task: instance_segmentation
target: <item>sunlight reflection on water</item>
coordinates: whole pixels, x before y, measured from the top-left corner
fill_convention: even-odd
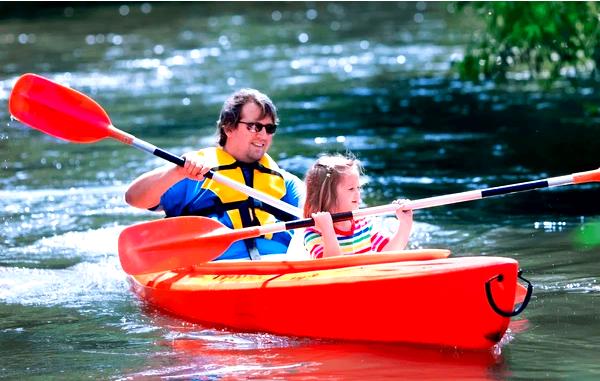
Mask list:
[[[585,128],[596,116],[580,112],[576,105],[595,105],[593,85],[574,91],[569,83],[558,84],[555,91],[537,86],[500,88],[491,83],[461,82],[445,71],[463,55],[470,17],[456,17],[452,3],[268,3],[254,4],[186,3],[99,4],[86,10],[71,5],[60,10],[59,17],[4,19],[0,31],[0,47],[8,59],[0,57],[0,100],[5,102],[18,75],[34,71],[89,94],[105,108],[117,126],[179,154],[214,143],[214,123],[222,102],[233,89],[248,86],[261,89],[273,97],[281,112],[282,125],[271,151],[281,166],[301,176],[321,151],[354,151],[367,167],[365,203],[386,204],[401,196],[419,198],[540,178],[597,161],[593,128]],[[123,226],[160,216],[131,208],[123,202],[124,187],[131,179],[163,162],[110,141],[84,147],[55,140],[11,120],[0,132],[0,216],[2,223],[0,290],[4,358],[17,366],[6,370],[7,377],[132,378],[179,378],[348,379],[383,378],[544,379],[566,375],[577,378],[587,370],[597,371],[596,352],[588,331],[596,328],[597,319],[589,312],[598,294],[596,225],[582,218],[598,211],[593,200],[594,185],[578,187],[582,193],[548,192],[417,212],[410,247],[450,247],[454,256],[503,255],[515,258],[531,276],[537,291],[527,313],[531,329],[510,326],[507,359],[472,356],[411,348],[314,342],[259,334],[243,334],[186,323],[148,309],[130,294],[116,254],[116,240]],[[583,248],[575,248],[571,232],[580,228],[587,231]],[[380,222],[392,230],[396,219],[387,217]],[[6,108],[0,108],[0,119],[9,120]]]

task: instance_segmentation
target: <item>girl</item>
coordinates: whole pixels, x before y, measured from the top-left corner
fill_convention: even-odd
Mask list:
[[[312,258],[317,258],[350,254],[355,253],[378,252],[385,250],[401,250],[405,248],[412,226],[413,210],[402,210],[401,204],[407,200],[398,200],[394,202],[400,205],[396,212],[399,223],[398,229],[392,236],[388,236],[381,232],[374,231],[371,219],[361,218],[333,223],[331,213],[345,212],[358,209],[361,201],[360,188],[360,177],[362,169],[358,160],[342,156],[343,155],[321,156],[308,171],[305,178],[307,190],[304,212],[304,217],[312,217],[315,221],[315,227],[307,228],[304,237],[305,248]]]

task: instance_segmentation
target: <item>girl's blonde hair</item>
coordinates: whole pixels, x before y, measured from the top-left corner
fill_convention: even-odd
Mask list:
[[[304,206],[304,217],[311,217],[312,213],[332,210],[337,201],[336,190],[342,176],[349,173],[354,170],[358,171],[359,175],[362,174],[362,168],[359,161],[351,155],[344,156],[339,153],[334,155],[328,155],[319,157],[313,165],[307,172],[305,176],[306,192],[306,198]]]

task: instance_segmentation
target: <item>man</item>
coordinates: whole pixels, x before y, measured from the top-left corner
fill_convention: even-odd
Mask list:
[[[291,215],[252,198],[243,193],[204,177],[210,169],[295,206],[299,206],[304,197],[304,185],[299,178],[279,168],[273,159],[267,154],[279,121],[274,103],[264,94],[254,89],[240,89],[225,101],[217,124],[218,146],[184,154],[186,164],[182,167],[171,164],[156,169],[142,175],[133,181],[125,195],[126,202],[132,206],[157,211],[164,211],[167,217],[186,215],[199,215],[214,218],[233,229],[295,219]],[[258,238],[237,241],[217,259],[259,258],[259,254],[285,253],[291,239],[290,232],[279,232]]]

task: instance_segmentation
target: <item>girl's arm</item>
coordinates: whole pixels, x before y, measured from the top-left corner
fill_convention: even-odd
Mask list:
[[[384,246],[383,250],[387,251],[394,250],[404,250],[408,242],[412,227],[413,221],[413,210],[404,210],[400,206],[396,211],[396,215],[399,222],[398,227],[395,233],[390,238],[389,242]],[[393,203],[402,204],[408,200],[398,200]]]
[[[315,221],[315,227],[320,231],[322,239],[323,245],[323,253],[322,257],[341,256],[341,249],[334,230],[333,222],[331,216],[330,212],[318,212],[312,214],[312,217]]]

